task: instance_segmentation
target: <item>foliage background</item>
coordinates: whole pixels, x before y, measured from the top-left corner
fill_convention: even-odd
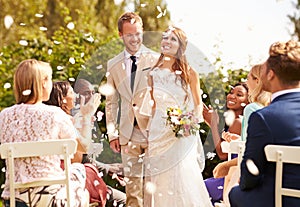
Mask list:
[[[53,69],[53,80],[67,80],[72,84],[79,78],[86,78],[97,87],[105,82],[105,72],[107,60],[114,56],[122,50],[123,46],[118,37],[117,24],[118,17],[125,11],[134,9],[144,20],[144,31],[153,31],[159,34],[170,24],[170,13],[164,0],[149,0],[142,3],[138,0],[127,0],[121,1],[117,4],[110,0],[78,0],[74,1],[62,0],[20,0],[12,1],[0,0],[0,110],[15,103],[12,90],[14,69],[23,59],[34,58],[50,63]],[[225,95],[236,82],[245,80],[247,73],[243,68],[225,68],[216,50],[215,62],[209,63],[204,57],[204,61],[214,69],[208,73],[200,73],[204,101],[206,105],[211,105],[219,111],[221,118],[225,108]],[[98,122],[96,136],[104,140],[104,151],[97,159],[107,163],[120,162],[120,156],[113,153],[109,148],[106,138],[105,115],[102,120]],[[201,138],[206,152],[214,152],[212,140],[209,128],[206,124],[201,124]],[[206,167],[203,173],[204,178],[212,176],[212,168],[220,161],[217,156],[206,161]],[[158,47],[156,43],[160,43],[160,35],[149,34],[145,40],[145,44],[158,51]],[[294,36],[298,36],[299,28],[299,2],[295,5],[296,9],[294,14],[289,17],[295,25],[295,32]],[[8,27],[4,20],[9,16],[13,19],[13,23]],[[98,109],[104,112],[105,97],[102,97],[102,102]],[[0,177],[2,184],[4,179],[2,170]],[[204,67],[199,64],[194,67]]]

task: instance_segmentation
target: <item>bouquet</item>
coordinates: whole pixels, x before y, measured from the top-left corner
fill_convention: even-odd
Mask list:
[[[191,135],[196,135],[200,128],[200,127],[194,116],[193,112],[191,111],[182,110],[182,109],[176,106],[174,107],[168,107],[167,110],[167,114],[166,125],[170,126],[175,134],[175,136],[179,138],[181,137],[185,137]]]

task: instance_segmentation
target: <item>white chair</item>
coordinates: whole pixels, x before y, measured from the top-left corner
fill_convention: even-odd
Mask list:
[[[77,148],[77,144],[76,140],[70,139],[59,139],[61,140],[41,141],[20,142],[10,143],[4,143],[0,145],[1,158],[7,160],[7,164],[9,169],[9,176],[10,184],[9,182],[10,194],[10,207],[15,207],[15,189],[42,186],[46,186],[56,184],[61,184],[66,185],[67,199],[67,206],[70,207],[70,171],[71,159]],[[63,177],[59,177],[26,183],[15,182],[15,172],[14,159],[29,157],[44,156],[48,155],[59,155],[63,157],[64,162],[65,174]],[[30,199],[28,204],[31,204]]]
[[[267,160],[272,162],[276,162],[276,166],[275,187],[275,207],[281,207],[282,205],[282,197],[283,195],[287,196],[298,197],[300,198],[300,190],[291,189],[282,187],[283,165],[283,163],[300,164],[300,157],[298,156],[300,153],[300,146],[294,146],[274,145],[268,145],[264,148]]]
[[[245,141],[237,140],[233,140],[229,143],[224,141],[221,143],[222,151],[224,153],[228,153],[228,160],[231,160],[231,155],[233,154],[237,154],[238,156],[238,167],[240,163],[241,163],[243,154],[245,149]]]

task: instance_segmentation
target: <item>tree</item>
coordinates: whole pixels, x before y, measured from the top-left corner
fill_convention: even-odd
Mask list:
[[[294,13],[292,15],[288,15],[288,17],[292,23],[294,27],[294,30],[292,35],[298,39],[299,41],[300,39],[300,0],[297,0],[297,2],[292,2],[295,7]]]

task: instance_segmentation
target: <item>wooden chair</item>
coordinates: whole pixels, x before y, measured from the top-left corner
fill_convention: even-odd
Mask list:
[[[275,187],[275,207],[281,207],[282,205],[282,196],[285,195],[285,196],[298,197],[300,198],[300,190],[285,188],[282,187],[283,165],[283,163],[300,164],[300,157],[298,156],[300,153],[300,147],[295,146],[273,145],[268,145],[264,148],[267,160],[271,162],[276,162],[276,166]]]
[[[71,159],[77,148],[77,144],[76,140],[70,139],[59,139],[61,140],[39,141],[22,142],[8,143],[4,143],[0,145],[0,151],[2,159],[6,159],[9,170],[9,176],[10,184],[9,182],[10,194],[10,207],[15,207],[15,189],[42,186],[46,186],[56,184],[61,184],[66,185],[67,201],[67,206],[70,207],[70,171]],[[59,155],[63,157],[64,163],[65,174],[63,177],[59,177],[48,179],[44,179],[37,181],[27,183],[15,182],[15,172],[14,159],[29,157],[44,156],[48,155]],[[29,199],[29,206],[31,204],[30,197]]]

